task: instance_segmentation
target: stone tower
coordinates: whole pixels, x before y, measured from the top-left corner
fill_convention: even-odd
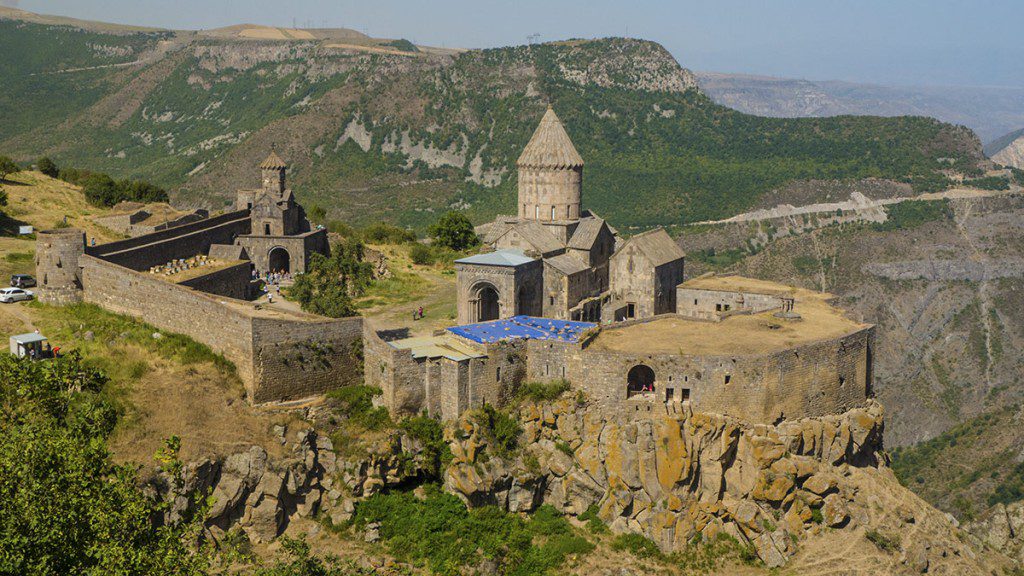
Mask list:
[[[286,176],[287,166],[285,162],[272,150],[270,154],[260,165],[262,180],[262,189],[266,192],[273,193],[282,197],[286,189]]]
[[[85,251],[85,233],[80,229],[67,228],[37,232],[36,259],[36,274],[38,285],[35,292],[40,302],[58,305],[65,305],[82,301],[82,290],[81,271],[79,260]]]
[[[580,219],[583,167],[584,163],[554,111],[549,107],[532,137],[517,161],[518,177],[518,218],[546,222],[574,221]]]

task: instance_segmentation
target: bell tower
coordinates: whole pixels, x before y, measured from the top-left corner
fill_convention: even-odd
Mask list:
[[[286,189],[286,176],[287,166],[283,160],[272,150],[270,154],[260,165],[262,180],[262,187],[263,191],[276,194],[278,197],[283,196]]]

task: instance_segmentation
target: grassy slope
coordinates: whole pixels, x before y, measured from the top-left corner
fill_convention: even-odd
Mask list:
[[[422,226],[451,203],[467,204],[477,222],[513,209],[515,183],[510,169],[548,102],[554,104],[587,162],[587,205],[620,226],[647,226],[722,217],[752,206],[759,196],[791,179],[882,177],[925,180],[942,166],[936,158],[954,158],[962,169],[973,165],[977,151],[972,135],[929,119],[849,117],[822,119],[769,119],[745,115],[716,105],[699,93],[644,90],[632,63],[649,63],[655,77],[672,78],[679,66],[656,44],[619,39],[466,52],[453,58],[388,56],[327,50],[312,43],[247,43],[200,39],[168,59],[130,74],[154,79],[125,85],[127,71],[105,68],[81,95],[65,97],[80,80],[79,73],[28,78],[44,84],[32,102],[24,102],[23,91],[0,87],[0,112],[18,112],[18,120],[0,133],[0,148],[27,160],[45,152],[66,163],[146,178],[178,189],[178,200],[219,205],[237,188],[254,182],[253,168],[273,141],[294,164],[293,182],[300,199],[324,206],[332,217],[365,222],[382,217],[405,225]],[[8,75],[23,79],[39,66],[22,65],[21,51],[60,42],[83,63],[97,62],[94,33],[28,24],[18,27],[20,41],[9,46],[4,60]],[[412,144],[460,151],[462,159],[447,166],[412,160],[402,153],[384,152],[387,142],[401,142],[405,133]],[[479,155],[483,169],[506,170],[500,185],[492,189],[466,181],[470,160]],[[372,134],[370,150],[339,142],[352,118],[359,118]],[[116,94],[134,107],[89,106],[105,93]],[[153,42],[158,34],[105,37],[101,43]],[[568,79],[567,69],[585,74],[585,86]]]

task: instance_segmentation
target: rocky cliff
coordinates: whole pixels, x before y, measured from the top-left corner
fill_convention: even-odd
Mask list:
[[[518,451],[499,451],[483,419],[473,412],[445,427],[445,438],[454,456],[441,473],[445,488],[471,507],[493,505],[512,512],[532,512],[545,503],[573,518],[592,510],[615,533],[641,533],[669,553],[723,533],[751,546],[766,566],[807,566],[807,556],[835,537],[864,541],[871,554],[855,556],[875,573],[919,572],[973,574],[994,561],[979,558],[973,547],[961,540],[949,518],[900,487],[886,466],[882,445],[883,417],[881,406],[873,403],[841,415],[781,422],[773,426],[750,426],[723,416],[683,411],[679,413],[602,415],[569,398],[550,403],[523,405],[517,413],[522,425]],[[378,438],[372,451],[353,456],[337,454],[331,442],[313,430],[296,433],[291,457],[273,463],[259,446],[221,460],[208,460],[187,466],[185,486],[167,493],[171,520],[197,504],[184,494],[211,493],[210,534],[217,540],[233,527],[241,528],[254,542],[266,542],[285,532],[295,518],[328,518],[333,525],[344,525],[363,499],[385,490],[409,489],[427,477],[423,445],[399,431]]]
[[[1019,136],[1003,147],[992,156],[992,160],[1000,164],[1020,169],[1024,169],[1024,132],[1021,132]]]

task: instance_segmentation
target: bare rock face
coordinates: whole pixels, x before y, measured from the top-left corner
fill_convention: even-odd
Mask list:
[[[782,566],[795,551],[794,541],[811,532],[852,525],[856,491],[844,477],[851,467],[874,467],[881,464],[882,410],[877,403],[836,416],[783,422],[776,426],[748,426],[725,416],[700,413],[632,418],[603,415],[583,410],[567,399],[546,407],[527,405],[519,413],[529,443],[513,461],[477,457],[486,449],[486,434],[468,417],[447,429],[455,457],[445,476],[445,487],[473,506],[492,503],[514,511],[528,511],[543,503],[576,516],[595,505],[613,532],[639,532],[652,539],[666,552],[683,549],[697,535],[708,538],[723,532],[752,545],[767,566]]]
[[[992,160],[1000,164],[1017,168],[1024,169],[1024,135],[1021,135],[993,156]]]

